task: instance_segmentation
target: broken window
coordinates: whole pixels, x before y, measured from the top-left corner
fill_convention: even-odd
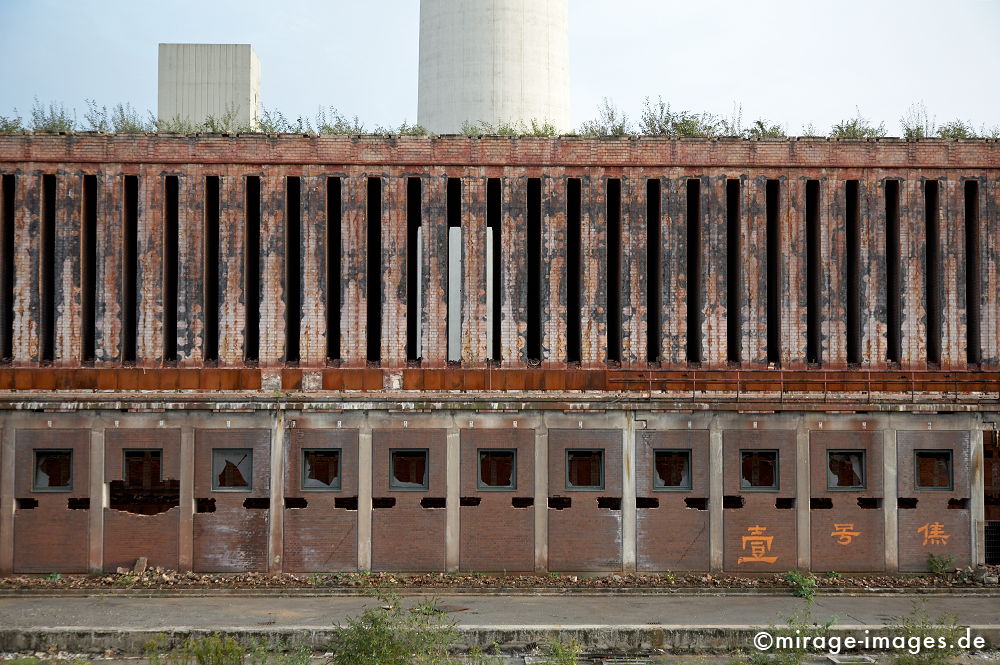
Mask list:
[[[914,450],[916,470],[915,479],[915,485],[917,490],[949,490],[953,488],[952,467],[952,450],[947,450]]]
[[[399,490],[428,490],[428,451],[424,449],[395,449],[390,451],[391,463],[390,489]]]
[[[175,479],[162,479],[163,449],[124,449],[123,453],[122,480],[112,480],[109,484],[109,507],[113,510],[118,510],[135,514],[154,515],[165,512],[179,505],[179,481]]]
[[[827,455],[827,489],[831,490],[854,489],[864,489],[866,485],[865,464],[865,450],[828,450]]]
[[[250,491],[252,487],[252,461],[253,453],[252,449],[235,448],[231,449],[213,449],[213,466],[212,489],[216,491]]]
[[[778,450],[740,450],[741,472],[740,486],[741,490],[775,489],[779,489],[778,474]]]
[[[566,450],[566,459],[567,475],[566,482],[566,489],[604,489],[603,449],[595,449],[593,450]]]
[[[123,480],[127,489],[150,489],[161,480],[162,450],[156,449],[143,449],[139,450],[123,450]]]
[[[72,450],[35,450],[35,471],[32,491],[72,491]]]
[[[654,458],[653,488],[657,490],[691,490],[691,450],[655,450]]]
[[[511,449],[495,450],[481,450],[479,452],[479,468],[478,489],[482,490],[503,489],[516,490],[516,450]]]
[[[302,490],[341,490],[340,458],[341,460],[341,449],[304,449],[302,453]]]

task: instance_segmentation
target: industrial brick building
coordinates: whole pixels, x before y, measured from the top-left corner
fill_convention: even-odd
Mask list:
[[[0,136],[0,573],[110,571],[145,555],[153,565],[200,571],[469,570],[504,571],[897,571],[925,571],[929,554],[954,557],[953,566],[997,561],[1000,518],[1000,466],[996,430],[1000,407],[1000,146],[995,140],[768,140],[289,136],[23,135]]]

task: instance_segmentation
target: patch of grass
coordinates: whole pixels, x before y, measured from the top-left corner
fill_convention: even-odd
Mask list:
[[[825,577],[829,580],[836,580],[842,578],[842,574],[836,571],[829,571],[825,573]]]
[[[961,652],[957,645],[957,639],[963,635],[963,629],[958,624],[957,617],[946,614],[931,620],[924,605],[916,605],[909,614],[893,618],[893,634],[905,636],[907,640],[907,648],[905,652],[897,653],[893,659],[894,665],[944,665],[956,662],[956,658]],[[932,642],[935,648],[927,648],[927,644]]]
[[[932,553],[928,553],[927,564],[928,571],[936,575],[942,575],[948,572],[955,558],[953,555],[936,555]]]
[[[829,629],[836,619],[832,616],[824,625],[814,622],[811,613],[808,609],[803,612],[791,615],[787,617],[783,626],[770,626],[767,631],[775,640],[772,648],[767,651],[754,650],[730,660],[727,665],[800,665],[810,651],[804,647],[795,647],[795,637],[811,637],[810,642],[815,638],[825,636],[829,633]],[[782,637],[791,640],[791,647],[778,646]],[[806,644],[805,640],[800,640],[800,644]]]
[[[48,581],[57,581],[61,580],[62,576],[60,573],[55,572],[51,572],[44,578]]]
[[[180,645],[168,649],[165,645],[167,636],[161,634],[154,637],[146,646],[146,655],[152,665],[243,665],[246,651],[233,637],[215,634],[205,637],[185,639]]]
[[[583,650],[574,638],[568,643],[556,640],[548,640],[543,647],[544,665],[577,665],[582,651]]]
[[[832,127],[830,133],[830,138],[860,139],[879,138],[886,136],[885,122],[876,125],[862,115],[859,108],[857,110],[857,116],[853,118],[843,120]]]

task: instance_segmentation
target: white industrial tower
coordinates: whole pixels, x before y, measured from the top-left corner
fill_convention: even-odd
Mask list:
[[[511,123],[550,122],[561,132],[570,129],[569,84],[568,0],[420,0],[420,21],[418,123],[434,133],[460,133],[465,122]]]
[[[160,43],[159,48],[158,77],[158,116],[161,121],[179,120],[196,125],[203,123],[210,116],[220,119],[231,113],[238,125],[256,124],[260,113],[260,63],[251,45],[247,44],[182,44]]]

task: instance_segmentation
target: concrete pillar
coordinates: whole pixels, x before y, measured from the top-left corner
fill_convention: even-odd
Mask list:
[[[883,431],[883,492],[885,560],[885,569],[887,573],[894,573],[898,571],[898,511],[897,451],[896,432],[895,423],[890,420],[889,424]]]
[[[985,470],[984,447],[984,428],[981,418],[972,416],[970,451],[971,466],[970,489],[971,493],[970,520],[972,552],[972,560],[974,565],[985,565]]]
[[[547,422],[543,421],[535,427],[534,472],[534,511],[535,572],[545,572],[548,567],[548,448],[547,436],[548,432]]]
[[[8,424],[0,425],[0,575],[12,574],[13,570],[14,545],[13,540],[15,466],[14,428]]]
[[[460,462],[461,436],[459,427],[458,416],[453,416],[452,422],[447,431],[446,466],[446,499],[445,564],[447,572],[458,572],[460,563],[460,495],[461,491],[460,478]]]
[[[724,530],[723,497],[723,428],[718,415],[713,415],[709,425],[709,503],[710,543],[710,570],[720,572],[723,568]]]
[[[286,413],[283,407],[279,407],[273,417],[270,454],[270,492],[268,566],[268,573],[280,573],[282,569],[283,534],[285,462]]]
[[[89,545],[88,568],[90,573],[97,574],[103,571],[104,511],[108,504],[108,496],[105,481],[105,451],[104,428],[92,426],[90,430],[89,485],[90,506],[89,515]]]
[[[372,461],[372,429],[367,416],[358,429],[358,467],[359,471],[358,484],[358,569],[366,571],[371,570],[372,562],[372,475],[374,471]]]
[[[797,560],[797,567],[802,570],[809,570],[811,566],[811,548],[810,503],[811,494],[810,479],[810,456],[809,433],[805,418],[799,416],[797,420],[796,435],[796,528],[798,553]]]
[[[627,573],[635,573],[637,564],[637,520],[636,497],[636,432],[635,411],[623,411],[622,416],[625,420],[622,429],[623,440],[622,449],[622,553],[623,571]]]
[[[193,566],[194,547],[193,538],[193,531],[195,504],[194,488],[195,466],[195,432],[191,426],[182,426],[181,433],[179,499],[180,514],[179,519],[178,553],[179,569],[183,571],[190,571]]]

